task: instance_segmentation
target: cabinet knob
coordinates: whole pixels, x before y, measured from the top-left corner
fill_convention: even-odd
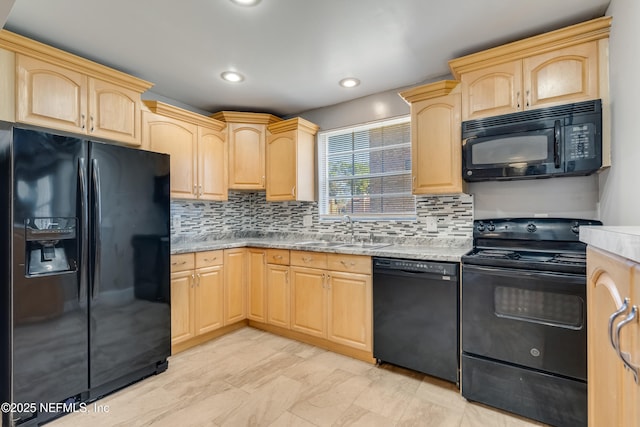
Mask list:
[[[81,129],[83,129],[83,131],[86,127],[85,119],[85,115],[83,114],[81,114]]]
[[[90,132],[94,133],[94,118],[92,114],[90,117]]]
[[[516,100],[517,108],[519,111],[520,107],[520,93],[519,90],[516,94]]]
[[[293,186],[291,191],[291,195],[295,197],[296,193],[295,194],[296,186]]]

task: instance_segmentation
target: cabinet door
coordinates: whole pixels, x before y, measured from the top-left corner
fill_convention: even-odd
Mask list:
[[[371,351],[372,347],[372,284],[370,275],[329,271],[328,300],[328,321],[327,336],[329,340],[366,351]]]
[[[223,266],[219,265],[214,267],[209,267],[196,270],[195,305],[195,334],[198,335],[217,329],[223,326],[223,299],[224,283]]]
[[[182,271],[171,274],[171,329],[172,345],[185,341],[195,336],[193,311],[194,303],[194,275],[193,271]]]
[[[246,264],[245,249],[241,248],[239,249],[230,249],[224,251],[224,271],[225,275],[224,284],[224,321],[225,325],[233,323],[242,320],[246,318],[246,299],[245,276]]]
[[[266,300],[267,296],[266,281],[266,250],[262,249],[248,249],[248,267],[249,275],[247,283],[247,289],[248,303],[247,316],[249,319],[261,322],[266,322],[266,315],[267,311]]]
[[[16,65],[18,73],[17,90],[17,104],[16,121],[77,133],[85,133],[87,124],[87,77],[80,73],[23,55],[17,54],[16,59]]]
[[[631,372],[625,370],[624,385],[625,407],[624,411],[626,419],[628,419],[628,426],[640,426],[640,385],[635,382]],[[622,346],[623,351],[629,352],[632,364],[636,367],[640,367],[640,321],[636,320],[625,327]],[[640,308],[640,267],[636,264],[634,267],[631,293],[632,303]]]
[[[199,199],[224,201],[228,199],[228,151],[224,133],[199,126],[198,149],[198,175],[199,195]]]
[[[302,267],[292,266],[290,270],[291,272],[291,329],[311,335],[319,337],[326,338],[326,316],[327,298],[325,286],[326,284],[326,271],[322,270]]]
[[[197,167],[196,160],[198,131],[197,126],[177,120],[152,113],[144,112],[143,117],[143,148],[157,152],[170,154],[171,177],[170,182],[172,198],[185,199],[193,199],[197,197]]]
[[[461,78],[462,88],[462,121],[467,120],[516,112],[522,110],[522,60],[517,60],[462,74]]]
[[[462,192],[461,149],[460,93],[456,93],[440,97],[417,102],[411,105],[412,115],[412,154],[413,194],[437,194],[458,193]]]
[[[524,109],[536,108],[595,99],[599,98],[598,65],[598,50],[597,41],[586,43],[523,59],[524,97]]]
[[[288,329],[290,328],[290,305],[291,293],[289,281],[289,267],[283,265],[267,264],[267,323]]]
[[[265,189],[265,141],[266,125],[256,124],[248,124],[228,123],[229,147],[229,188],[236,189]]]
[[[277,201],[296,200],[296,182],[297,170],[296,147],[296,131],[289,131],[269,136],[267,143],[267,150],[266,199],[270,201]]]
[[[133,145],[141,145],[140,118],[140,93],[97,79],[89,78],[89,110],[88,131],[90,135],[114,140]]]
[[[631,426],[625,422],[624,407],[622,403],[625,398],[623,386],[625,375],[622,363],[611,344],[608,325],[610,316],[621,307],[624,299],[630,295],[630,287],[632,263],[589,247],[588,252],[588,288],[587,292],[588,315],[588,390],[589,410],[588,419],[591,427],[608,426]],[[615,323],[619,322],[624,316],[620,316]]]

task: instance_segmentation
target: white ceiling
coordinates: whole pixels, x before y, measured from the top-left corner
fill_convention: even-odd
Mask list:
[[[213,112],[225,109],[271,112],[280,115],[288,115],[426,81],[449,73],[448,59],[604,15],[610,0],[263,0],[255,8],[236,6],[229,0],[16,0],[4,25],[7,29],[140,77],[154,83],[153,92],[205,111]],[[246,76],[244,83],[233,84],[222,81],[218,75],[228,69],[235,69]],[[362,81],[358,88],[346,89],[338,86],[338,80],[353,75]]]

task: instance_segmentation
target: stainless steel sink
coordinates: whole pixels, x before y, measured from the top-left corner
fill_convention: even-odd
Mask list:
[[[351,244],[343,244],[338,247],[347,248],[355,248],[372,249],[376,249],[386,247],[392,245],[388,243],[355,243]]]

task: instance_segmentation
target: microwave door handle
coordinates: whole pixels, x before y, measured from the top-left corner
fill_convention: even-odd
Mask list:
[[[560,167],[560,155],[559,151],[560,147],[561,131],[561,124],[560,120],[556,120],[554,124],[554,165],[556,169]]]

